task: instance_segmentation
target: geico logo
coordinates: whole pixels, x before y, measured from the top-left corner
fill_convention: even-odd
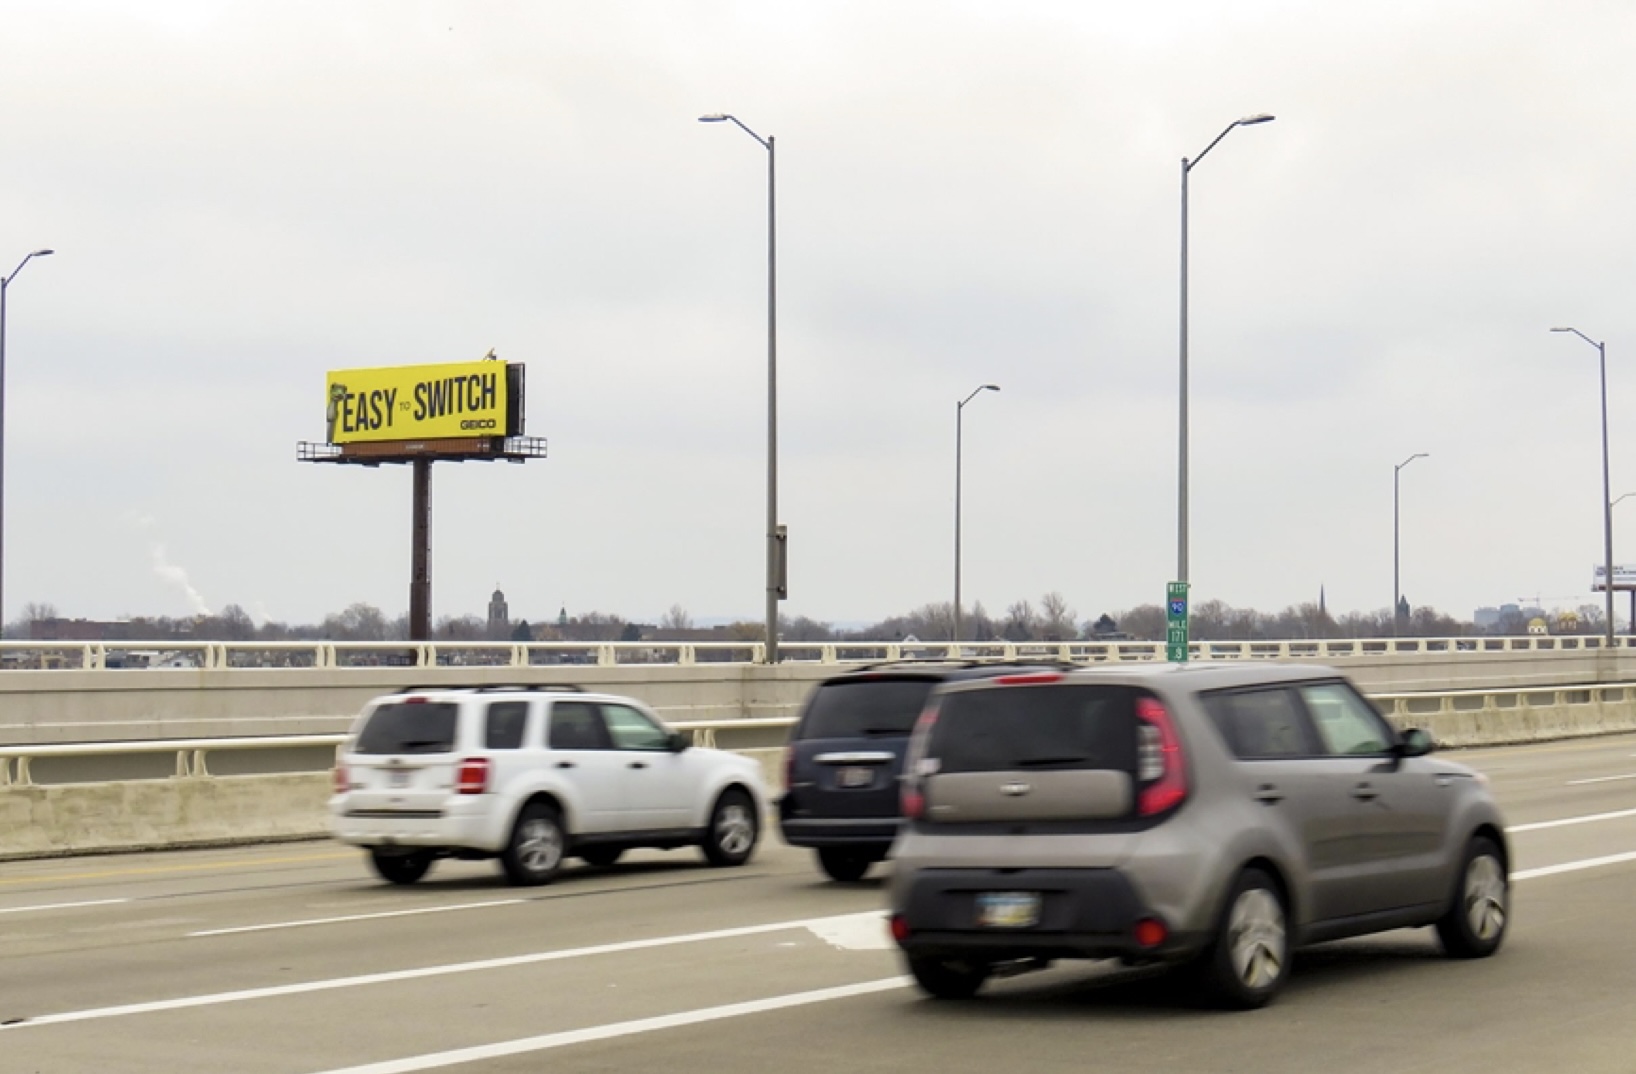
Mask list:
[[[483,419],[481,420],[463,420],[460,425],[461,430],[490,429],[497,428],[495,419]]]

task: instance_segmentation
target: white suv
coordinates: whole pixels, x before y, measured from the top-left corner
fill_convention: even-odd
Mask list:
[[[627,848],[698,845],[713,866],[737,866],[751,858],[768,800],[759,766],[751,759],[715,749],[693,748],[687,735],[670,730],[644,706],[629,698],[588,693],[574,687],[485,686],[415,689],[375,699],[366,706],[340,751],[329,812],[332,832],[340,841],[365,848],[378,875],[398,885],[419,881],[437,857],[497,858],[514,884],[548,884],[570,854],[596,866],[611,866]]]

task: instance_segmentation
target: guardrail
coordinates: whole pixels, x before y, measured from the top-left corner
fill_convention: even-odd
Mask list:
[[[325,641],[269,642],[190,642],[143,640],[115,642],[0,641],[0,670],[252,669],[494,667],[739,664],[764,663],[766,647],[758,642],[359,642]],[[1079,663],[1165,660],[1165,642],[1090,640],[1061,642],[780,642],[780,654],[785,662],[830,665],[922,658],[1055,659]],[[1317,658],[1324,659],[1393,654],[1480,652],[1493,653],[1584,651],[1608,647],[1602,635],[1532,635],[1512,637],[1313,639],[1234,641],[1195,641],[1189,646],[1192,660]],[[1619,637],[1613,648],[1636,648],[1636,638]]]
[[[1497,735],[1515,734],[1514,741],[1636,730],[1636,682],[1539,688],[1487,689],[1372,695],[1370,700],[1399,728],[1417,726],[1431,730],[1441,744],[1459,746],[1480,745]],[[89,743],[0,747],[0,786],[31,786],[30,763],[35,759],[161,753],[175,753],[175,778],[209,778],[207,756],[214,752],[295,748],[338,747],[348,736],[335,732],[330,734]],[[776,717],[670,722],[668,727],[691,734],[695,746],[717,747],[719,731],[765,731],[792,727],[796,717]]]

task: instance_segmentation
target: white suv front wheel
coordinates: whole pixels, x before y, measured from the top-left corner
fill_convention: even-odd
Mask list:
[[[710,864],[717,866],[738,866],[748,861],[758,840],[760,824],[752,798],[741,788],[733,787],[724,791],[717,800],[712,810],[703,842],[703,851]]]
[[[558,810],[548,802],[531,802],[523,808],[515,823],[509,843],[501,855],[501,863],[507,877],[513,884],[534,886],[546,884],[553,880],[560,869],[566,852],[567,838]]]

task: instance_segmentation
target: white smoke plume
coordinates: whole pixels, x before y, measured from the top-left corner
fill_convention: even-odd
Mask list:
[[[149,553],[155,575],[165,582],[181,589],[187,598],[195,615],[208,615],[212,612],[201,594],[190,581],[185,569],[170,562],[164,544],[152,536],[158,524],[150,515],[136,516],[135,524],[148,535]]]

